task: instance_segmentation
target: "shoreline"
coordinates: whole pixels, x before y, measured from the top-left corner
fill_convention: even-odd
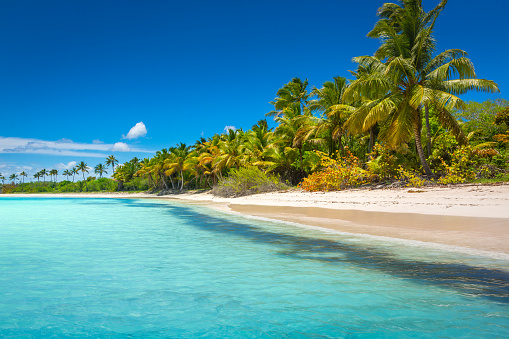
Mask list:
[[[282,192],[260,194],[235,198],[223,198],[215,197],[206,192],[191,192],[173,195],[158,196],[146,193],[130,193],[122,192],[100,193],[31,194],[14,194],[0,195],[0,202],[2,197],[47,197],[60,198],[64,197],[117,198],[143,198],[178,201],[188,204],[204,206],[225,212],[289,222],[353,234],[377,236],[416,241],[470,249],[476,251],[502,253],[509,256],[509,185],[488,186],[476,185],[413,189],[406,188],[375,190],[363,190],[357,189],[334,192],[317,192],[313,193],[295,190]]]

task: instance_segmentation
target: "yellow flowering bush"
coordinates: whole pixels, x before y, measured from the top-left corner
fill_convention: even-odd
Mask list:
[[[468,180],[472,180],[477,176],[475,171],[477,159],[473,150],[470,146],[464,146],[457,149],[452,155],[452,159],[450,165],[446,163],[442,159],[442,165],[445,170],[446,175],[442,177],[438,180],[438,183],[443,184],[463,183]]]
[[[357,186],[367,182],[367,180],[369,173],[361,168],[361,165],[358,158],[353,155],[347,148],[346,150],[346,155],[336,160],[331,158],[322,152],[316,151],[314,152],[320,156],[320,164],[323,168],[322,170],[315,172],[304,179],[299,185],[299,187],[307,191],[328,191],[341,190],[348,187]]]
[[[404,167],[400,165],[397,169],[398,175],[398,179],[407,182],[405,187],[422,187],[425,183],[426,181],[420,177],[414,172],[410,170],[405,169]]]

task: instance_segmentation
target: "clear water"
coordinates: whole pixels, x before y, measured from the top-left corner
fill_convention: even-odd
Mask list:
[[[0,198],[0,337],[94,337],[127,337],[286,338],[357,337],[492,338],[509,337],[509,267],[506,261],[404,245],[354,236],[327,233],[280,223],[246,219],[192,206],[153,200],[90,199]]]

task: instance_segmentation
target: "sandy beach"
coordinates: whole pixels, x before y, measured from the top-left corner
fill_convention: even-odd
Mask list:
[[[475,250],[509,255],[509,185],[484,186],[480,185],[461,185],[463,186],[402,189],[382,189],[376,190],[358,189],[335,192],[312,193],[295,190],[233,198],[217,198],[208,193],[186,193],[175,195],[159,196],[142,193],[111,193],[31,194],[6,195],[6,197],[20,196],[27,197],[82,197],[121,198],[150,198],[178,200],[187,203],[203,205],[227,212],[267,218],[326,228],[349,233],[364,234],[419,241],[459,247]]]

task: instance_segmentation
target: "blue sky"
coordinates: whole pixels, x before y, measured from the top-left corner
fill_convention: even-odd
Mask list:
[[[248,129],[272,109],[270,103],[278,89],[294,77],[307,78],[312,86],[317,86],[337,75],[350,77],[348,70],[354,69],[352,57],[373,54],[379,42],[365,37],[377,20],[376,11],[384,1],[367,0],[363,1],[142,1],[56,0],[39,1],[3,1],[0,5],[0,173],[6,176],[24,170],[31,175],[42,168],[62,170],[76,162],[84,161],[91,167],[101,162],[112,153],[123,163],[135,156],[141,158],[152,156],[155,151],[182,142],[191,144],[202,136],[206,138],[223,131],[226,126]],[[436,24],[437,51],[456,47],[468,52],[479,77],[497,81],[501,94],[466,94],[461,99],[481,101],[500,97],[508,99],[509,69],[504,61],[508,52],[509,29],[506,20],[509,4],[502,0],[450,0]],[[423,0],[427,11],[437,4],[439,0]]]

